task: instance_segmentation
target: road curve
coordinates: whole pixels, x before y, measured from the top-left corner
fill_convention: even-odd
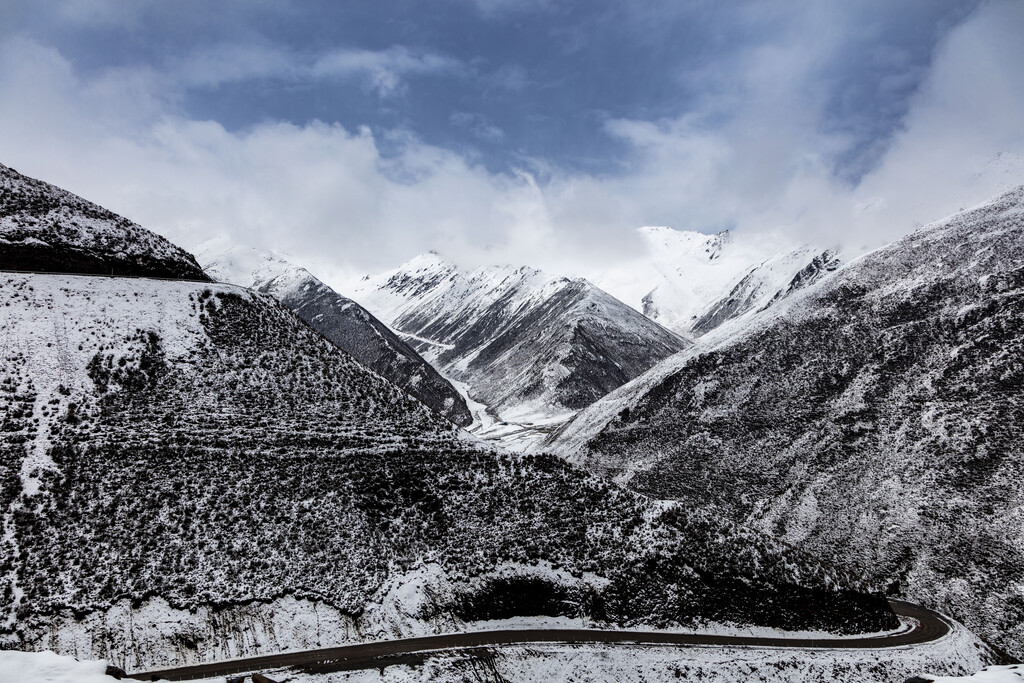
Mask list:
[[[669,632],[584,629],[533,629],[478,631],[362,643],[324,649],[290,652],[136,673],[129,678],[146,681],[161,680],[173,681],[256,672],[287,667],[298,667],[323,671],[380,667],[408,661],[429,653],[456,648],[474,648],[509,645],[545,643],[583,644],[618,643],[676,646],[737,646],[805,649],[877,649],[925,643],[941,638],[950,631],[950,623],[938,613],[911,603],[891,599],[890,604],[897,615],[914,618],[919,624],[910,630],[887,635],[825,639],[737,636],[673,633]]]

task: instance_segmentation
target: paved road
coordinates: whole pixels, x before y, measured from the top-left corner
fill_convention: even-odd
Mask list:
[[[889,601],[897,615],[915,618],[920,624],[911,630],[889,635],[832,639],[732,636],[659,632],[582,629],[537,629],[480,631],[364,643],[324,649],[283,653],[137,673],[130,677],[140,680],[182,680],[247,673],[290,667],[319,671],[377,668],[393,664],[419,662],[429,653],[456,648],[478,648],[507,645],[546,643],[632,643],[672,646],[726,646],[775,647],[801,649],[877,649],[925,643],[942,637],[950,631],[950,624],[939,614],[917,605],[900,601]]]

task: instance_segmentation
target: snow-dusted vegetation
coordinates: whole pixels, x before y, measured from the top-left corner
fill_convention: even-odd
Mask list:
[[[883,601],[854,593],[815,561],[762,535],[683,508],[659,508],[549,456],[515,457],[481,451],[444,420],[354,361],[269,297],[230,286],[73,276],[7,274],[0,281],[0,338],[2,345],[4,520],[3,606],[7,644],[31,648],[57,638],[49,625],[93,623],[82,652],[134,664],[207,656],[206,629],[171,631],[162,647],[140,648],[107,622],[89,619],[126,601],[137,608],[158,597],[175,610],[217,609],[292,597],[330,607],[371,632],[380,621],[390,581],[427,563],[439,565],[449,586],[438,600],[421,603],[414,620],[499,618],[524,613],[585,615],[600,621],[662,625],[710,619],[845,632],[885,628],[893,618]],[[542,564],[558,571],[555,577],[528,569]],[[531,599],[518,599],[525,582]]]
[[[609,473],[642,492],[705,506],[763,530],[865,578],[874,587],[950,612],[989,640],[1019,655],[1024,651],[1024,549],[1021,478],[1024,371],[1024,188],[1018,188],[984,205],[922,229],[892,245],[850,263],[813,288],[790,297],[744,327],[715,330],[696,347],[673,358],[584,411],[548,444],[593,471]]]
[[[124,218],[53,185],[21,175],[15,170],[0,164],[0,270],[89,273],[112,275],[142,275],[199,280],[208,279],[191,255],[159,236]]]

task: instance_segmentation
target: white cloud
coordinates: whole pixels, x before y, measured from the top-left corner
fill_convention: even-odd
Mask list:
[[[383,96],[396,90],[401,84],[402,77],[411,74],[422,75],[429,74],[458,73],[462,71],[461,65],[454,59],[433,53],[415,52],[400,46],[381,51],[356,50],[348,49],[332,51],[318,58],[308,70],[313,77],[345,77],[354,75],[368,78],[373,87]]]
[[[424,144],[408,131],[389,132],[386,156],[371,132],[316,122],[302,126],[271,122],[234,133],[214,122],[190,120],[178,107],[180,86],[271,76],[283,78],[362,78],[379,93],[395,92],[405,76],[459,70],[446,58],[397,48],[373,53],[348,51],[308,57],[271,50],[226,49],[182,60],[172,76],[140,68],[82,76],[55,49],[25,40],[10,40],[0,47],[0,161],[79,193],[191,247],[216,234],[227,233],[240,242],[288,251],[342,287],[348,274],[385,269],[430,247],[469,265],[484,262],[526,263],[558,272],[589,274],[640,250],[633,228],[648,223],[711,230],[732,226],[750,232],[786,231],[817,242],[852,241],[853,248],[895,237],[922,223],[983,199],[1010,182],[1024,182],[1024,134],[1018,116],[1024,110],[1023,49],[1018,38],[1024,4],[993,1],[953,32],[938,48],[930,74],[912,102],[903,130],[893,140],[877,168],[853,188],[834,178],[831,158],[849,143],[842,135],[822,129],[824,104],[813,86],[813,68],[831,44],[827,38],[763,46],[691,77],[717,83],[694,113],[661,121],[608,120],[606,130],[633,150],[624,167],[598,177],[544,166],[543,183],[527,172],[493,174],[457,153]],[[490,124],[469,114],[451,121],[469,128]]]
[[[303,54],[270,45],[226,43],[194,51],[172,65],[165,75],[166,87],[175,88],[203,87],[212,88],[226,83],[262,79],[277,79],[294,82],[340,79],[359,79],[381,96],[391,95],[400,90],[409,75],[459,75],[467,71],[457,60],[436,53],[412,50],[402,46],[394,46],[384,50],[335,49],[316,55]]]

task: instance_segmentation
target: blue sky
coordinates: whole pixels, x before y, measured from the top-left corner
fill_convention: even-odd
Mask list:
[[[635,248],[634,228],[647,223],[694,229],[780,230],[798,239],[833,240],[852,231],[866,243],[891,238],[993,188],[1021,170],[1011,160],[1023,152],[1018,105],[1024,101],[1021,3],[939,0],[888,2],[634,2],[515,0],[388,0],[344,2],[55,0],[51,2],[5,2],[0,8],[0,149],[1,161],[100,201],[188,245],[216,233],[318,259],[327,268],[373,270],[433,247],[470,262],[516,259],[580,270]]]

